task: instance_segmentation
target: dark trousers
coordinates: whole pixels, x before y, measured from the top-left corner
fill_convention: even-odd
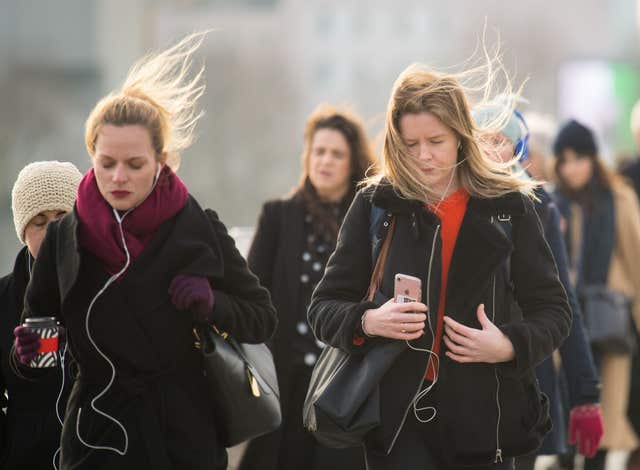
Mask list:
[[[406,423],[389,455],[375,452],[365,447],[365,457],[367,470],[455,470],[444,463],[430,450],[427,444],[429,440],[423,428],[430,425],[417,422],[412,412],[409,412]],[[506,459],[501,463],[487,466],[469,467],[464,467],[465,470],[514,470],[514,459]]]

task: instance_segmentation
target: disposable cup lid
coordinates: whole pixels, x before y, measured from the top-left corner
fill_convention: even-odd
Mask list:
[[[25,320],[25,323],[27,326],[34,327],[49,325],[53,326],[57,325],[57,319],[54,317],[30,317]]]

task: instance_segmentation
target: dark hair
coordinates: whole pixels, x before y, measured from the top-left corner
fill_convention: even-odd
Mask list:
[[[607,168],[599,157],[593,133],[590,129],[576,121],[571,120],[561,128],[554,142],[553,148],[556,159],[554,167],[557,179],[558,188],[570,198],[580,203],[588,210],[593,209],[595,202],[602,190],[611,190],[614,185],[621,181],[612,171]],[[560,172],[560,168],[566,161],[566,150],[574,151],[578,159],[589,159],[592,163],[593,173],[589,182],[582,188],[576,190],[569,187]]]
[[[304,149],[302,155],[302,172],[300,180],[294,191],[302,197],[309,212],[312,216],[314,227],[318,232],[324,232],[333,243],[337,237],[340,222],[321,200],[309,179],[309,162],[313,138],[319,129],[332,129],[340,132],[347,142],[350,152],[351,177],[349,190],[347,194],[345,203],[350,203],[355,194],[357,186],[365,177],[368,170],[375,165],[375,158],[365,131],[361,119],[350,111],[323,104],[316,108],[309,117],[305,125],[304,138]]]

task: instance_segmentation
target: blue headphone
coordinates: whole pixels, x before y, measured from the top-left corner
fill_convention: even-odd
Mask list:
[[[530,134],[529,128],[522,114],[518,111],[514,109],[513,113],[516,117],[522,124],[525,130],[525,135],[515,144],[514,155],[519,155],[519,161],[522,162],[527,159],[528,155],[528,145]]]

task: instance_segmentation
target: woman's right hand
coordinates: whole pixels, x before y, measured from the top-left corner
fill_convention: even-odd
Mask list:
[[[362,326],[365,333],[370,336],[376,336],[401,340],[415,340],[423,335],[425,326],[427,306],[421,302],[397,303],[392,299],[383,304],[380,308],[366,310],[363,316]]]
[[[21,364],[25,365],[29,364],[34,357],[38,354],[38,350],[40,346],[40,336],[26,327],[22,326],[18,326],[14,329],[15,345],[16,353]]]

